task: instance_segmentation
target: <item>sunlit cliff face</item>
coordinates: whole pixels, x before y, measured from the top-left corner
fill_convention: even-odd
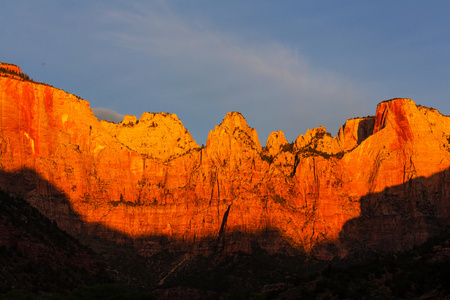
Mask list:
[[[219,231],[223,226],[222,235],[232,236],[232,232],[252,235],[276,232],[280,239],[259,241],[264,248],[275,253],[286,245],[309,251],[318,245],[331,242],[339,245],[343,238],[355,239],[375,249],[395,249],[421,242],[436,231],[436,224],[448,225],[449,214],[450,118],[433,109],[418,106],[410,99],[396,99],[379,103],[375,117],[349,119],[333,139],[323,127],[310,130],[289,145],[281,132],[270,134],[266,148],[261,148],[256,130],[250,127],[240,113],[233,112],[226,115],[222,123],[211,130],[205,147],[199,147],[174,113],[144,113],[139,120],[127,115],[122,123],[99,122],[93,114],[87,101],[47,85],[26,81],[5,74],[0,79],[0,167],[5,176],[15,176],[21,180],[0,180],[0,187],[23,196],[66,230],[73,233],[83,233],[82,226],[73,222],[69,215],[75,212],[83,222],[100,225],[90,234],[107,235],[105,231],[112,230],[133,238],[160,237],[193,246],[206,239],[219,242]],[[228,242],[227,251],[249,250],[252,242],[241,237],[237,243]],[[69,201],[69,207],[62,202],[42,200],[64,198]],[[397,227],[406,219],[408,226]],[[362,223],[367,227],[365,231],[359,227]]]

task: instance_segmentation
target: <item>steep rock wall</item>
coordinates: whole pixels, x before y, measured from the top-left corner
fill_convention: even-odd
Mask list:
[[[262,148],[255,129],[249,127],[244,117],[238,112],[229,113],[210,133],[205,148],[199,147],[175,115],[146,113],[139,119],[128,117],[120,124],[99,122],[92,113],[88,102],[58,89],[37,83],[0,77],[0,167],[3,174],[14,174],[14,178],[3,178],[0,182],[1,189],[24,196],[31,203],[69,232],[80,235],[87,234],[116,239],[107,232],[114,231],[133,239],[162,238],[175,245],[207,251],[219,245],[226,251],[251,250],[253,241],[244,236],[261,236],[255,242],[272,253],[290,247],[314,251],[323,256],[346,255],[348,248],[346,241],[352,240],[374,249],[385,250],[400,250],[424,241],[449,225],[449,152],[450,118],[434,110],[418,106],[410,99],[396,99],[380,103],[375,116],[347,121],[334,139],[322,128],[313,129],[298,137],[294,145],[289,145],[280,132],[270,137],[266,148]],[[99,225],[87,232],[69,215],[74,211],[84,223]],[[338,246],[333,254],[314,249],[330,243]],[[400,226],[398,222],[415,223],[412,227]],[[65,198],[69,203],[45,200]],[[221,227],[225,237],[218,240]],[[25,170],[32,170],[37,176]]]

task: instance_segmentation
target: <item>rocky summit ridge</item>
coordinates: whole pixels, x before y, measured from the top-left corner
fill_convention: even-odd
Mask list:
[[[361,248],[383,251],[396,251],[410,248],[447,229],[450,222],[450,118],[433,109],[417,105],[411,99],[393,99],[379,103],[374,117],[348,119],[334,138],[322,127],[309,130],[289,144],[281,131],[271,133],[265,147],[261,147],[256,130],[250,127],[239,112],[231,112],[209,133],[206,146],[200,148],[175,114],[161,113],[145,113],[139,118],[127,116],[118,124],[97,120],[87,101],[56,88],[28,80],[19,70],[5,71],[10,65],[1,64],[0,84],[0,189],[22,197],[66,231],[77,237],[95,236],[119,242],[130,241],[145,256],[161,249],[187,250],[205,253],[216,251],[253,251],[256,245],[271,253],[304,251],[324,259],[347,255]]]

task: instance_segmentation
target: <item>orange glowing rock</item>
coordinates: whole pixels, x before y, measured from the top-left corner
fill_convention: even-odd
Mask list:
[[[239,112],[228,113],[221,124],[209,133],[206,147],[202,148],[197,145],[176,115],[163,113],[144,113],[139,120],[133,116],[126,116],[120,124],[97,121],[87,101],[50,86],[9,77],[0,77],[0,167],[5,176],[0,182],[0,188],[21,195],[64,229],[74,234],[93,234],[112,239],[118,239],[112,232],[117,232],[133,238],[163,237],[192,249],[206,249],[205,241],[215,241],[228,251],[252,251],[250,236],[262,247],[271,252],[281,251],[287,246],[313,251],[323,256],[347,254],[344,244],[353,241],[379,250],[399,250],[419,243],[449,225],[450,118],[433,109],[418,106],[410,99],[396,99],[379,103],[375,117],[348,120],[334,139],[323,127],[315,128],[298,137],[293,145],[288,144],[282,132],[271,133],[265,148],[261,147],[256,130],[250,127]],[[98,224],[92,232],[85,232],[84,225],[73,221],[73,210],[85,224]],[[328,243],[338,245],[334,253],[314,249]],[[70,203],[42,200],[48,198],[66,198]],[[35,176],[24,170],[33,170]]]
[[[109,133],[120,141],[124,145],[138,153],[164,161],[172,157],[184,154],[189,151],[200,147],[198,146],[189,133],[175,114],[159,113],[144,113],[139,120],[132,116],[125,116],[123,122],[116,124],[103,121],[101,123]]]

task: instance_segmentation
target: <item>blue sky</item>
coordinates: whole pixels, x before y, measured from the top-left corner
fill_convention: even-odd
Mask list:
[[[119,118],[125,114],[140,116],[145,111],[176,113],[198,144],[205,144],[208,133],[230,111],[241,111],[250,126],[256,128],[263,146],[271,131],[283,130],[289,142],[312,127],[325,126],[334,137],[346,119],[359,116],[374,115],[378,102],[397,97],[411,98],[418,104],[430,106],[450,115],[449,95],[450,39],[449,1],[218,1],[47,1],[4,1],[0,12],[0,61],[16,64],[34,80],[47,83],[88,100],[98,115],[108,113]]]

